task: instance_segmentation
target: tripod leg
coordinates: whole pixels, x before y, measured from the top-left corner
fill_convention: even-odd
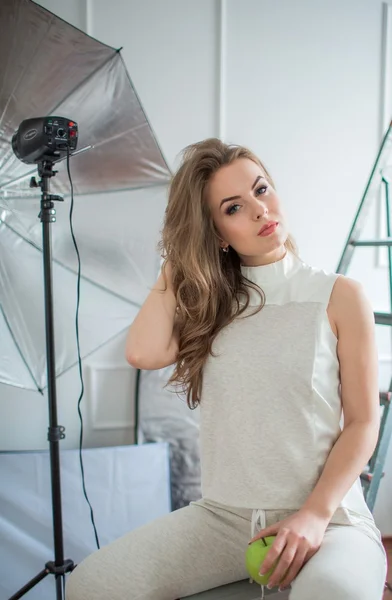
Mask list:
[[[11,597],[10,596],[9,600],[18,600],[38,583],[42,580],[50,573],[49,569],[45,568],[26,584],[17,592]]]
[[[56,600],[64,600],[65,596],[65,574],[61,574],[63,575],[59,575],[55,576],[56,594]]]

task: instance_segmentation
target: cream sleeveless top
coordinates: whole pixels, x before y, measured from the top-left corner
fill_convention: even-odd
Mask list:
[[[222,330],[214,341],[212,350],[216,357],[209,356],[204,368],[200,412],[200,427],[202,496],[233,507],[269,510],[296,510],[300,508],[318,481],[329,454],[341,431],[342,408],[336,338],[331,329],[326,310],[335,281],[339,275],[310,267],[288,251],[282,260],[268,265],[241,268],[243,275],[260,286],[265,293],[266,303],[260,312],[247,318],[243,315]],[[365,501],[359,477],[341,502],[330,523],[352,523],[357,520],[374,521]],[[249,314],[260,301],[258,294],[250,289],[251,303],[245,314]]]

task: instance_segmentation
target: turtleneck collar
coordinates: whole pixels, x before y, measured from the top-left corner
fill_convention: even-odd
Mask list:
[[[256,266],[247,266],[241,265],[241,272],[246,278],[255,283],[262,288],[267,286],[279,284],[288,279],[295,270],[295,266],[297,261],[295,255],[287,249],[285,256],[281,259],[275,262],[264,265]]]

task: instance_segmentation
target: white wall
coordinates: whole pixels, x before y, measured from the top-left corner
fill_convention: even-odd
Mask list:
[[[86,0],[63,0],[42,0],[37,3],[46,9],[83,31],[86,31],[87,25],[87,13]]]
[[[196,2],[173,0],[161,2],[157,0],[131,1],[113,0],[109,12],[107,0],[94,0],[87,3],[91,8],[88,21],[90,34],[116,48],[123,46],[122,52],[132,80],[167,160],[174,167],[177,155],[186,145],[212,135],[217,135],[217,98],[219,82],[216,77],[218,61],[217,18],[217,3],[210,0],[200,0]]]
[[[124,48],[122,52],[134,84],[169,164],[175,168],[179,151],[189,143],[214,135],[221,135],[225,141],[247,144],[258,153],[271,171],[287,210],[292,232],[298,243],[302,257],[317,266],[331,270],[335,269],[380,143],[382,4],[380,0],[300,0],[241,0],[212,1],[154,0],[75,0],[65,2],[46,0],[40,3],[107,44]],[[3,389],[1,437],[3,448],[46,448],[47,411],[45,399],[14,389]],[[79,428],[76,405],[79,389],[77,371],[73,370],[59,379],[59,421],[68,428],[64,447],[77,447]],[[374,252],[358,251],[350,275],[363,281],[376,308],[386,309],[387,291],[385,268],[374,269]],[[384,534],[392,534],[392,451],[390,447],[386,477],[381,486],[375,512],[376,520]],[[131,440],[131,432],[126,430],[96,431],[87,426],[86,445],[125,443]],[[124,366],[123,337],[95,355],[89,362]],[[382,385],[387,385],[391,372],[389,336],[379,331]],[[134,381],[129,380],[128,390],[113,390],[114,397],[131,394]],[[372,213],[368,220],[369,236],[377,226]]]
[[[240,3],[229,0],[227,12],[227,84],[225,92],[227,120],[226,137],[254,147],[271,170],[286,206],[293,231],[305,259],[330,269],[335,267],[369,171],[378,142],[379,76],[381,16],[381,3],[359,0],[303,0],[299,2],[281,1],[277,2],[250,0]]]

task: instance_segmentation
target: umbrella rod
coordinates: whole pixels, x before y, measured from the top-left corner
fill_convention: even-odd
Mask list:
[[[167,186],[169,179],[150,184],[139,184],[131,187],[100,189],[93,189],[90,191],[77,192],[78,199],[87,196],[107,194],[113,192],[113,193],[122,192],[131,192]],[[22,200],[37,199],[37,193],[31,192],[28,190],[17,190],[14,196],[14,190],[3,190],[0,183],[0,193],[3,192],[0,198],[9,198],[12,200]],[[4,204],[0,206],[6,210],[11,210],[8,206]],[[61,191],[62,195],[66,198],[69,194],[65,191]]]
[[[73,570],[75,565],[71,559],[64,560],[64,549],[62,515],[60,465],[60,452],[59,443],[65,436],[65,428],[58,425],[55,362],[55,345],[54,334],[53,301],[52,255],[51,244],[51,224],[56,220],[55,216],[54,201],[62,198],[49,194],[49,179],[56,174],[52,171],[53,161],[44,161],[38,164],[38,171],[41,178],[40,185],[42,191],[41,202],[41,209],[39,215],[42,225],[43,249],[44,297],[47,371],[49,418],[48,436],[50,463],[54,549],[54,561],[48,561],[44,568],[8,600],[18,600],[48,575],[52,573],[55,577],[56,589],[56,600],[64,600],[64,590],[65,574]]]

